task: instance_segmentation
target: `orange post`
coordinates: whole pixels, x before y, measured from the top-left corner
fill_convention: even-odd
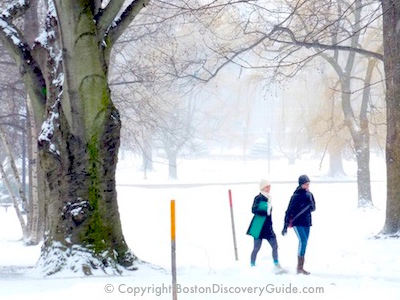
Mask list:
[[[171,200],[170,204],[171,220],[171,260],[172,280],[172,290],[173,300],[177,300],[177,283],[176,264],[176,240],[175,242],[176,235],[176,231],[175,233],[176,228],[175,221],[175,200]]]
[[[229,197],[229,201],[231,218],[231,222],[233,238],[234,247],[235,259],[237,262],[238,258],[238,252],[236,239],[235,226],[233,210],[233,208],[232,193],[230,189],[228,191]]]
[[[175,230],[176,232],[175,225],[175,200],[171,200],[171,240],[174,241],[175,239],[175,234],[176,236]]]

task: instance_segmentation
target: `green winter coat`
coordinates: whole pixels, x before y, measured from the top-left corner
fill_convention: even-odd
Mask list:
[[[256,239],[269,239],[275,235],[272,229],[272,219],[270,214],[269,216],[267,212],[268,210],[268,200],[265,196],[260,193],[260,194],[255,197],[252,208],[252,212],[254,215],[247,231],[247,234],[252,236]]]

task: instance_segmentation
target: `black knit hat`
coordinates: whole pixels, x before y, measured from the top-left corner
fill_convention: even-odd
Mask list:
[[[310,180],[308,176],[306,175],[301,175],[298,180],[299,186],[303,185],[305,183],[310,182]]]

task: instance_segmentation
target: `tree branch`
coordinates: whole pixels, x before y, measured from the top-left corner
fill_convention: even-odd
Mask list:
[[[139,13],[151,0],[132,0],[131,4],[129,4],[118,19],[114,20],[116,24],[111,24],[108,34],[109,38],[109,42],[113,45],[123,33],[129,25]],[[112,3],[113,1],[109,2]]]
[[[43,74],[36,60],[32,56],[31,49],[24,39],[20,31],[12,23],[8,22],[2,17],[0,17],[0,41],[8,51],[13,58],[19,68],[19,71],[23,79],[26,86],[30,86],[34,94],[33,97],[37,102],[38,108],[44,112],[46,100],[46,85]]]
[[[99,11],[99,12],[95,17],[96,22],[97,20],[97,24],[99,39],[101,41],[103,40],[107,33],[107,32],[116,18],[121,9],[122,5],[124,4],[124,0],[114,0],[109,2],[109,3],[104,10]]]
[[[1,13],[0,17],[4,20],[9,21],[9,20],[17,18],[23,15],[28,9],[30,5],[30,1],[28,0],[24,0],[26,1],[17,1],[14,3],[10,5]]]
[[[298,46],[309,48],[314,48],[326,50],[338,50],[342,51],[355,52],[362,55],[369,57],[373,57],[382,61],[383,61],[383,54],[378,53],[364,49],[356,48],[349,46],[342,46],[338,44],[332,45],[328,45],[317,42],[306,42],[298,41],[295,36],[293,32],[289,29],[285,27],[275,26],[273,30],[269,33],[270,40],[280,43],[285,44],[292,44]],[[277,38],[272,37],[274,33],[283,33],[281,32],[289,34],[290,41],[281,40]]]

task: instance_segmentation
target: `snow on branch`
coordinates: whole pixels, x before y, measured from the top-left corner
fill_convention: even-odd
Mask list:
[[[60,100],[57,100],[55,104],[50,109],[48,118],[44,121],[42,125],[40,134],[38,139],[39,145],[48,144],[49,146],[49,151],[55,155],[59,155],[60,154],[56,147],[56,145],[52,143],[52,139],[54,135],[55,128],[54,127],[56,123],[59,118],[58,108],[60,104]]]
[[[54,2],[51,0],[49,4],[45,24],[45,28],[38,38],[35,41],[35,46],[39,45],[47,51],[47,64],[52,66],[48,75],[52,86],[48,88],[47,96],[49,102],[54,103],[48,107],[48,112],[47,119],[43,122],[38,139],[39,145],[48,145],[48,150],[55,155],[59,155],[59,151],[57,149],[56,144],[52,142],[56,126],[58,126],[59,115],[59,111],[61,103],[61,98],[63,93],[64,75],[62,65],[62,50],[58,42],[58,18],[55,7]]]
[[[19,30],[11,23],[0,17],[0,41],[7,49],[21,70],[31,69],[31,72],[24,72],[24,75],[30,74],[28,75],[32,76],[32,82],[36,82],[36,86],[39,91],[43,88],[44,84],[43,76],[40,69],[32,56],[31,47],[26,43],[25,39]]]
[[[0,17],[0,28],[4,35],[6,37],[10,40],[11,40],[14,45],[19,47],[23,46],[23,44],[21,36],[17,28],[11,24],[7,22],[7,20],[2,17]]]
[[[49,5],[48,7],[44,30],[41,33],[35,40],[35,48],[39,45],[45,49],[46,49],[48,53],[48,57],[51,61],[53,66],[52,74],[52,83],[58,86],[62,86],[63,80],[63,76],[60,71],[62,59],[62,52],[57,42],[58,30],[58,18],[55,7],[54,1],[49,1]]]
[[[107,32],[104,34],[108,35],[108,36],[112,46],[116,41],[123,33],[125,30],[134,19],[138,15],[141,10],[149,4],[150,0],[132,0],[132,1],[119,16],[116,15],[110,24],[108,24]],[[109,6],[113,1],[110,2]]]
[[[108,2],[108,5],[95,16],[95,20],[98,24],[99,38],[102,40],[106,34],[107,31],[110,26],[117,16],[120,10],[124,3],[124,0],[116,0]]]
[[[20,0],[13,3],[11,4],[2,12],[1,17],[2,18],[6,20],[13,19],[22,16],[29,7],[30,1],[28,0]]]
[[[32,50],[21,31],[13,23],[13,19],[25,13],[29,7],[29,1],[25,0],[14,1],[14,4],[6,9],[2,12],[0,12],[0,42],[8,51],[19,68],[21,75],[25,83],[32,86],[32,90],[31,99],[37,103],[36,107],[45,106],[45,94],[44,92],[46,88],[43,74],[39,65],[33,56]]]
[[[40,45],[44,48],[49,49],[50,47],[50,42],[54,40],[56,38],[53,23],[58,23],[58,19],[55,7],[53,1],[49,1],[46,19],[46,26],[45,28],[39,36],[35,39],[35,43]]]

